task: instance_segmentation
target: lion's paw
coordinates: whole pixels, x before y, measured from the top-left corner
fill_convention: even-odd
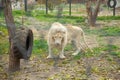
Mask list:
[[[54,57],[50,55],[48,56],[46,57],[48,58],[52,58]]]
[[[63,55],[58,56],[62,59],[67,58]]]
[[[79,53],[74,53],[71,55],[75,56]]]

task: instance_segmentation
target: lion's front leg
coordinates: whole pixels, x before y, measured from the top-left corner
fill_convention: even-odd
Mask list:
[[[62,59],[66,58],[64,55],[64,49],[67,44],[67,32],[66,35],[63,40],[63,43],[61,47],[62,47],[61,50],[60,54],[59,55],[60,58]]]
[[[60,58],[63,59],[65,58],[64,53],[64,47],[63,47],[59,55]]]
[[[49,50],[48,49],[49,53],[47,57],[48,58],[53,58],[52,51],[52,49],[50,45],[49,46],[48,48]]]

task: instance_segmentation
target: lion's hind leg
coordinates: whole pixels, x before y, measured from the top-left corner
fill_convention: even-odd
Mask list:
[[[76,50],[72,55],[76,56],[74,55],[76,55],[81,51],[82,47],[81,43],[76,39],[76,41],[74,41],[75,47],[76,45]]]

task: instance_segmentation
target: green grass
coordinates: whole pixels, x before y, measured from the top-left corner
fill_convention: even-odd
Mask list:
[[[62,17],[58,19],[59,18],[57,18],[55,13],[50,13],[46,15],[44,11],[40,11],[36,10],[37,11],[33,11],[31,14],[31,15],[41,21],[52,22],[58,21],[59,22],[63,23],[63,24],[67,23],[76,24],[81,23],[85,21],[85,17],[83,16],[69,16],[65,15]],[[97,20],[103,21],[110,20],[120,20],[120,16],[98,16]],[[67,11],[63,12],[65,14],[69,14],[69,12],[65,12]]]
[[[33,11],[31,14],[32,16],[41,21],[52,22],[58,21],[62,23],[74,23],[83,22],[84,21],[84,17],[80,17],[70,16],[63,16],[63,17],[58,19],[58,17],[57,19],[55,14],[47,14],[47,15],[42,11]]]
[[[108,51],[109,54],[115,56],[119,57],[120,59],[120,47],[119,47],[115,45],[106,45],[105,47],[107,48],[104,50]]]
[[[2,33],[0,36],[0,55],[3,54],[9,53],[8,52],[9,46],[9,42],[7,37],[8,35],[8,34],[7,28],[4,21],[4,16],[3,12],[0,12],[0,30]]]
[[[0,55],[3,54],[7,54],[9,49],[9,41],[4,39],[0,39]]]
[[[48,50],[47,42],[46,41],[41,39],[42,40],[34,40],[33,53],[33,54],[37,54],[46,53]]]
[[[48,48],[47,41],[42,39],[38,40],[34,40],[33,53],[33,54],[37,54],[46,53],[48,52]],[[65,51],[73,50],[71,49],[73,48],[71,44],[69,44],[65,47]],[[56,51],[55,50],[55,52],[56,52]]]
[[[58,21],[59,22],[64,23],[62,24],[69,23],[74,24],[81,23],[85,21],[85,17],[83,16],[72,16],[64,15],[65,14],[69,14],[69,12],[68,11],[64,11],[63,13],[64,16],[58,19],[56,16],[56,13],[55,12],[51,13],[49,13],[46,15],[45,11],[39,10],[34,10],[27,12],[26,12],[19,10],[13,10],[13,15],[16,16],[20,16],[24,15],[33,17],[39,20],[39,21],[52,22]],[[98,16],[97,20],[107,21],[106,20],[108,21],[111,20],[120,20],[120,16]]]
[[[3,10],[0,10],[0,18],[3,18],[4,17]]]
[[[78,55],[74,56],[74,59],[78,59],[86,57],[98,56],[102,53],[100,52],[104,49],[101,47],[96,47],[92,49],[94,51],[92,52],[91,53],[88,49],[87,52],[80,52]]]
[[[3,54],[8,53],[9,45],[9,43],[8,38],[6,38],[8,34],[6,27],[0,26],[0,31],[4,32],[3,33],[3,35],[0,35],[0,54]]]
[[[0,31],[2,31],[6,37],[8,34],[7,28],[4,26],[0,26]]]
[[[13,10],[12,13],[13,16],[21,16],[25,14],[25,12],[21,10]]]
[[[86,52],[80,52],[78,55],[74,56],[74,59],[79,59],[85,57],[89,57],[98,56],[102,54],[104,50],[104,53],[107,53],[109,55],[116,56],[120,58],[120,49],[119,51],[120,48],[120,47],[119,47],[115,45],[101,45],[101,46],[93,48],[93,52],[88,51]]]
[[[25,12],[22,10],[13,10],[12,12],[13,16],[20,16],[24,15],[28,16],[32,16],[39,19],[44,21],[47,20],[48,19],[49,22],[49,18],[56,18],[56,13],[54,12],[55,13],[50,13],[47,15],[46,16],[45,11],[39,10],[34,10],[26,12]],[[96,19],[99,20],[120,20],[120,16],[100,16]],[[84,18],[86,17],[72,16],[65,16],[62,18],[67,19],[83,19],[80,21],[86,20]],[[64,11],[63,14],[69,14],[69,12],[68,11]],[[0,17],[3,17],[4,16],[3,13],[0,13]],[[43,18],[44,18],[44,19],[43,20]],[[47,18],[47,19],[46,19],[46,18]]]
[[[105,26],[105,27],[97,29],[92,30],[88,29],[84,29],[87,34],[96,34],[102,37],[103,36],[120,36],[120,27],[118,26]]]
[[[108,26],[103,28],[100,30],[100,36],[120,36],[120,27],[118,26],[110,27],[112,26]]]
[[[101,16],[96,19],[98,20],[104,21],[107,20],[120,20],[120,16]]]
[[[67,51],[72,50],[73,46],[70,44],[69,44],[65,47],[65,51]]]

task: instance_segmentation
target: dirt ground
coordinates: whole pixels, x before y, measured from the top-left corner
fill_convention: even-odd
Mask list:
[[[2,60],[0,60],[0,67],[2,71],[0,73],[1,80],[119,80],[120,78],[120,59],[109,55],[108,54],[107,52],[102,52],[100,56],[94,57],[90,57],[88,58],[84,57],[76,60],[72,55],[71,57],[71,52],[66,52],[66,59],[63,60],[59,59],[46,59],[46,57],[47,55],[43,53],[43,56],[32,56],[29,61],[27,61],[21,60],[21,70],[12,74],[8,74],[7,72],[8,62],[8,55],[4,55],[2,56]],[[108,61],[106,58],[106,56],[107,56],[113,59],[112,61]]]
[[[78,59],[71,55],[73,53],[72,49],[71,51],[66,51],[65,53],[66,59],[56,59],[58,58],[51,59],[47,59],[47,53],[39,53],[43,55],[32,55],[32,56],[29,61],[21,60],[21,70],[12,74],[9,74],[7,70],[8,68],[8,54],[2,55],[0,55],[0,80],[120,80],[120,59],[114,56],[109,55],[109,54],[110,53],[101,51],[101,55],[92,57],[82,57]],[[35,40],[36,39],[39,39],[44,37],[46,39],[45,34],[47,33],[48,29],[46,31],[45,29],[49,27],[49,23],[40,22],[34,19],[29,18],[28,20],[32,20],[36,23],[33,24],[29,24],[29,29],[30,27],[33,31]],[[97,41],[98,36],[94,35],[86,35],[86,40],[89,46],[92,48],[99,46],[99,44]],[[110,39],[112,38],[114,41],[114,42],[110,44],[114,44],[120,46],[120,37],[103,37],[102,40],[102,44],[107,44]],[[98,22],[103,25],[100,26],[109,25],[114,25],[112,24],[120,25],[119,21],[116,23],[115,24],[113,20],[113,24],[111,23],[112,21],[108,23],[110,23],[111,24],[104,23],[106,22]],[[108,57],[113,60],[108,60]],[[85,55],[82,53],[80,53],[80,55]],[[39,27],[39,26],[44,26],[40,28]]]

